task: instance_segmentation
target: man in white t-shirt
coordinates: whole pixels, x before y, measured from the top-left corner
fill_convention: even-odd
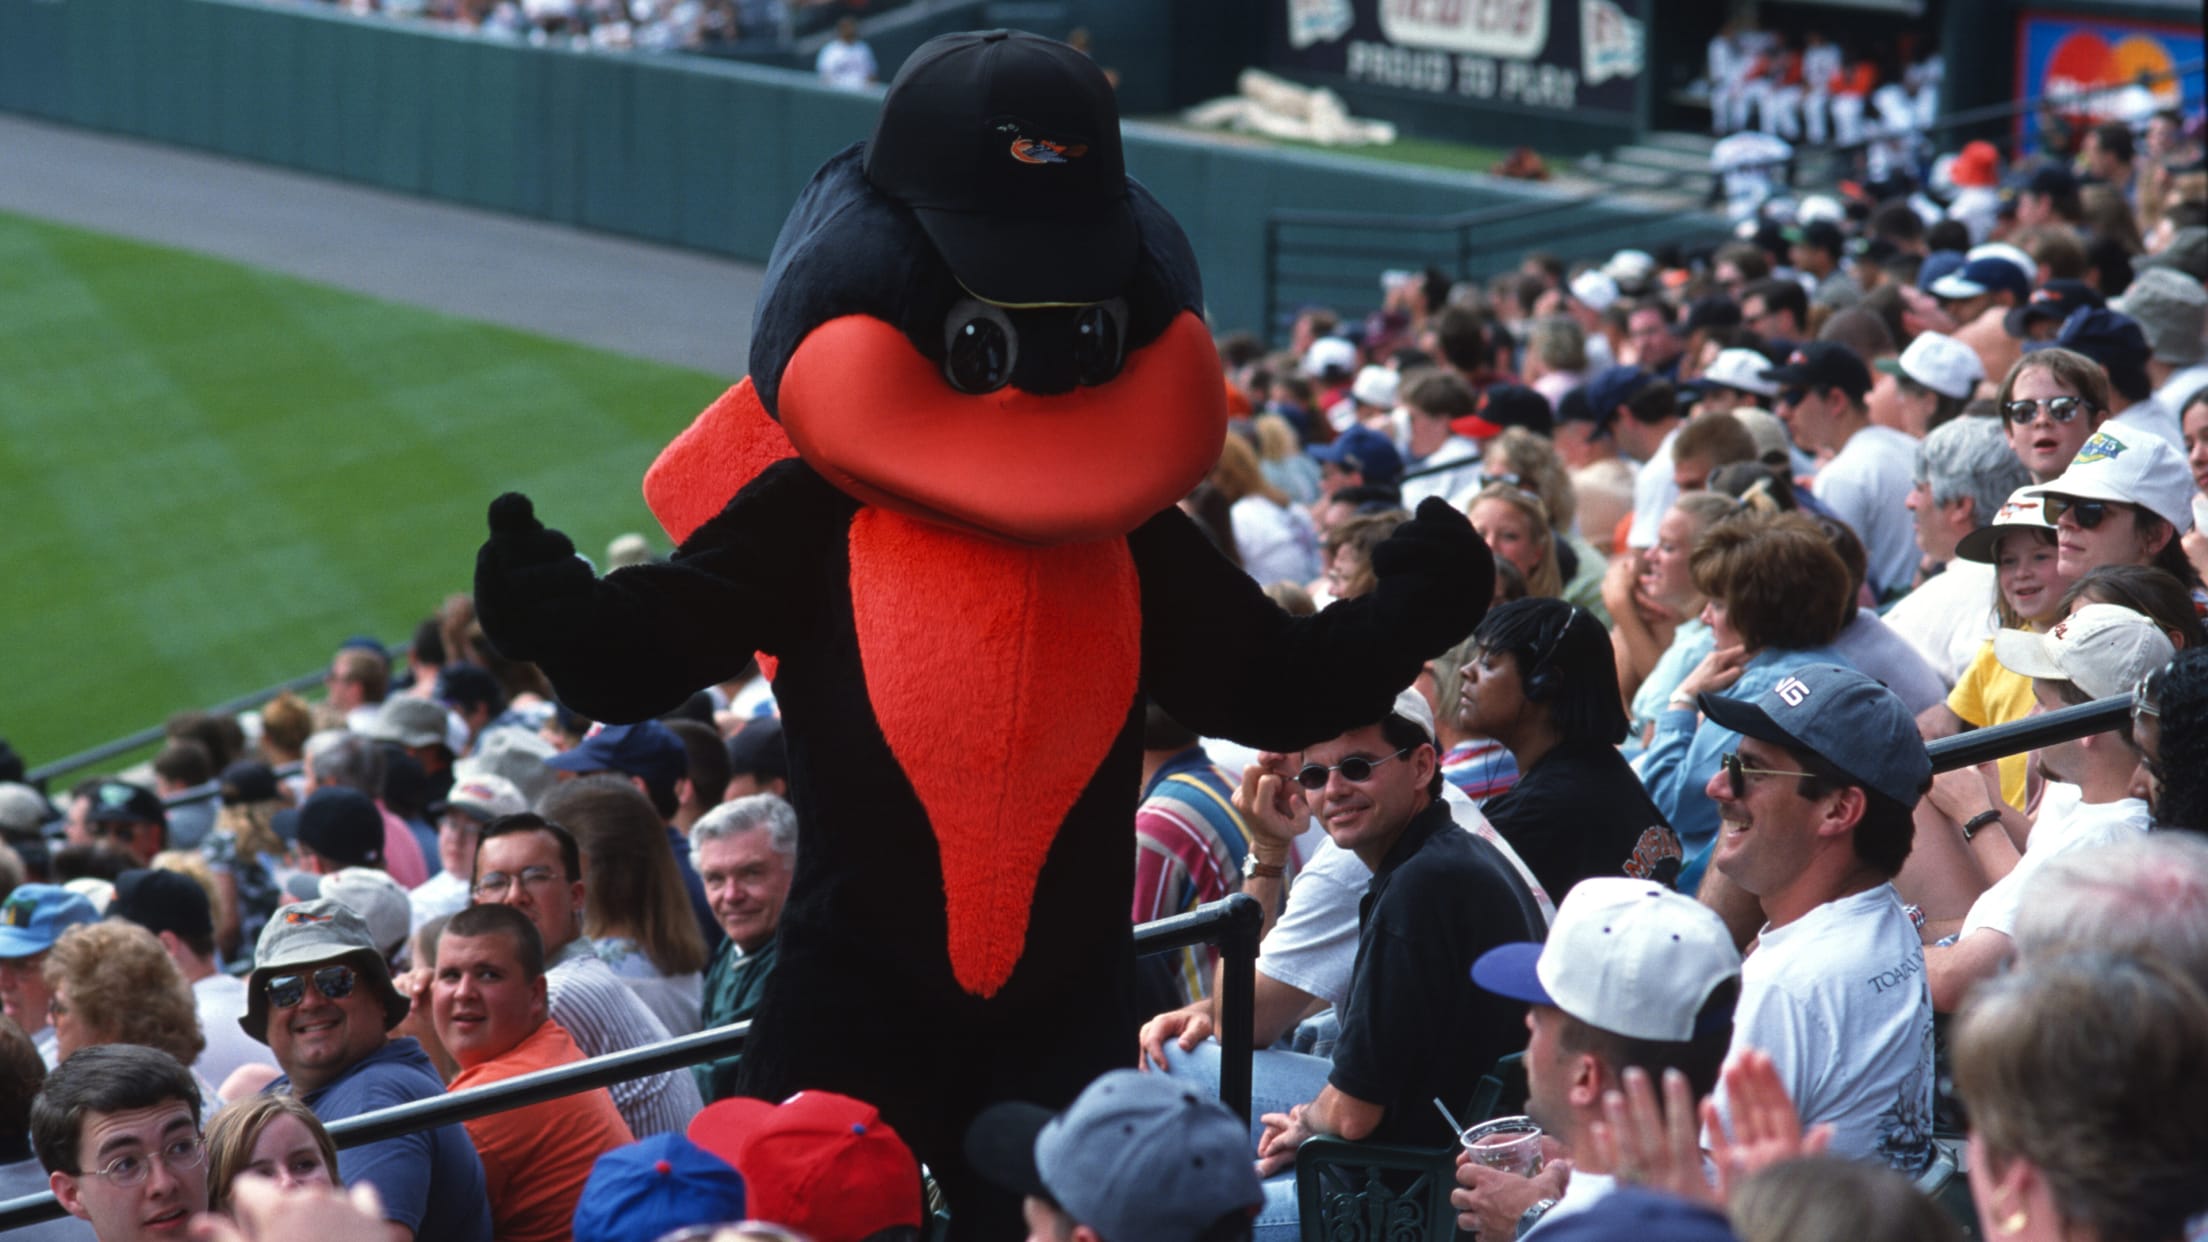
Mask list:
[[[1752,702],[1702,694],[1698,704],[1712,722],[1740,733],[1739,746],[1705,788],[1722,818],[1712,855],[1712,874],[1759,901],[1766,921],[1744,966],[1733,1048],[1767,1052],[1806,1126],[1832,1125],[1831,1152],[1917,1175],[1932,1161],[1933,1013],[1919,938],[1890,881],[1911,851],[1913,809],[1931,777],[1931,762],[1910,714],[1897,696],[1860,672],[1837,665],[1815,663],[1786,676]]]
[[[1584,387],[1600,433],[1613,435],[1621,452],[1641,463],[1635,475],[1633,517],[1627,537],[1628,546],[1641,551],[1655,546],[1657,527],[1678,496],[1672,446],[1683,423],[1673,385],[1640,367],[1621,365],[1593,374]]]
[[[1816,498],[1853,529],[1866,548],[1871,584],[1881,597],[1908,589],[1919,558],[1912,521],[1906,503],[1913,486],[1917,441],[1902,431],[1872,423],[1864,401],[1873,384],[1868,368],[1849,348],[1835,341],[1811,341],[1796,349],[1786,365],[1765,372],[1765,378],[1781,385],[1774,412],[1784,421],[1798,446],[1812,452],[1829,451],[1832,457],[1818,472],[1811,488]]]
[[[1740,987],[1741,958],[1726,927],[1713,911],[1664,884],[1618,876],[1587,879],[1574,886],[1561,905],[1546,942],[1500,946],[1482,955],[1472,967],[1474,981],[1491,991],[1530,1004],[1525,1062],[1529,1115],[1572,1153],[1570,1165],[1555,1162],[1534,1179],[1468,1162],[1458,1164],[1452,1200],[1460,1228],[1493,1237],[1526,1232],[1585,1211],[1615,1188],[1611,1167],[1587,1139],[1591,1123],[1604,1119],[1604,1096],[1622,1089],[1622,1073],[1636,1065],[1657,1082],[1672,1068],[1682,1071],[1697,1099],[1714,1089],[1727,1054]]]
[[[1954,944],[1928,946],[1925,953],[1934,1006],[1945,1013],[1958,1009],[1972,986],[1996,973],[2014,955],[2013,935],[2023,887],[2038,869],[2063,852],[2133,838],[2151,828],[2147,802],[2130,794],[2141,756],[2123,729],[2039,748],[2037,762],[2048,779],[2020,859],[1998,819],[1983,818],[1999,809],[1979,786],[1986,806],[1959,824],[1944,817],[1934,828],[1966,833],[1965,844],[1992,882],[1972,905]],[[2128,608],[2092,603],[2054,625],[2047,633],[2004,629],[1994,636],[1995,657],[2012,672],[2031,677],[2039,712],[2127,693],[2147,674],[2172,659],[2174,646],[2153,620]]]
[[[1887,625],[1911,643],[1951,688],[1999,624],[1995,608],[1995,579],[1990,548],[1975,557],[1961,550],[1981,530],[1988,530],[2012,492],[2031,483],[2030,476],[2008,445],[2000,419],[1960,417],[1934,428],[1920,445],[1915,484],[1907,503],[1914,517],[1917,546],[1927,561],[1946,566],[1883,614]]]
[[[816,73],[823,82],[838,89],[860,90],[878,80],[878,66],[871,48],[860,38],[856,18],[844,17],[838,21],[834,39],[823,45],[816,59]]]

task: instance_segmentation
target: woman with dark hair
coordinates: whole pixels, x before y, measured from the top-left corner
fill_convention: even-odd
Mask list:
[[[2164,667],[2144,680],[2135,692],[2132,715],[2132,735],[2142,755],[2142,764],[2149,776],[2151,802],[2157,829],[2181,829],[2208,835],[2208,647],[2182,651]]]
[[[625,778],[595,774],[558,785],[543,799],[543,815],[572,830],[580,847],[586,882],[583,929],[609,968],[675,1036],[700,1030],[705,945],[668,840],[668,830],[648,798]]]
[[[2208,645],[2208,633],[2204,633],[2202,621],[2193,599],[2182,583],[2157,566],[2100,566],[2077,580],[2062,597],[2060,613],[2066,616],[2087,605],[2099,603],[2123,607],[2152,618],[2179,651]]]
[[[1740,734],[1700,716],[1696,698],[1704,693],[1752,701],[1800,667],[1811,664],[1853,665],[1831,645],[1854,610],[1847,568],[1816,521],[1800,513],[1760,514],[1746,511],[1713,524],[1697,542],[1690,564],[1694,584],[1707,601],[1702,615],[1716,646],[1679,684],[1657,718],[1653,740],[1639,762],[1640,775],[1653,802],[1679,836],[1689,861],[1678,886],[1689,893],[1696,889],[1718,827],[1717,808],[1702,792],[1719,770],[1721,755],[1736,748]]]
[[[1623,875],[1671,884],[1684,861],[1679,840],[1616,748],[1628,731],[1610,641],[1600,622],[1583,607],[1537,596],[1505,604],[1491,611],[1474,632],[1474,657],[1463,665],[1455,710],[1461,730],[1494,738],[1510,751],[1521,774],[1515,785],[1485,803],[1487,818],[1527,863],[1546,892],[1563,893],[1587,877]]]

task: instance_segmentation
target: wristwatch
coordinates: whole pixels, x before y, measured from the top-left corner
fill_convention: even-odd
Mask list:
[[[1284,863],[1265,863],[1260,861],[1256,853],[1252,851],[1245,856],[1242,872],[1245,879],[1260,878],[1281,878],[1284,874]]]
[[[1557,1200],[1552,1198],[1544,1198],[1529,1206],[1519,1218],[1515,1228],[1515,1237],[1522,1238],[1556,1205]]]

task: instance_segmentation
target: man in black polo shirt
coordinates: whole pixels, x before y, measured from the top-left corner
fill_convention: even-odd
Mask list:
[[[1427,732],[1392,710],[1381,721],[1305,750],[1292,785],[1268,775],[1283,799],[1306,801],[1337,845],[1358,855],[1375,873],[1360,904],[1360,935],[1339,1038],[1317,1098],[1262,1118],[1258,1171],[1267,1178],[1267,1205],[1256,1220],[1257,1238],[1293,1227],[1295,1196],[1291,1172],[1297,1146],[1317,1133],[1438,1148],[1457,1141],[1430,1102],[1438,1097],[1456,1107],[1468,1102],[1480,1076],[1500,1057],[1524,1045],[1524,1006],[1473,986],[1468,975],[1470,961],[1497,944],[1542,937],[1546,925],[1528,888],[1495,848],[1456,827],[1442,799],[1438,755]]]
[[[1483,811],[1551,895],[1566,894],[1583,879],[1622,876],[1673,885],[1684,862],[1680,841],[1616,747],[1628,731],[1611,642],[1601,623],[1578,606],[1553,598],[1526,598],[1494,608],[1475,631],[1476,655],[1463,666],[1458,704],[1459,726],[1468,733],[1493,738],[1511,751],[1521,775],[1512,789],[1486,800]]]

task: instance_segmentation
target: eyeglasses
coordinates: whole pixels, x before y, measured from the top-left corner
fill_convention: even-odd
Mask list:
[[[1808,772],[1754,768],[1744,765],[1738,752],[1726,752],[1720,756],[1721,769],[1727,778],[1733,799],[1737,801],[1746,797],[1747,776],[1774,777],[1789,776],[1815,779],[1816,774]]]
[[[1319,791],[1326,787],[1333,773],[1338,772],[1351,783],[1362,783],[1371,779],[1376,768],[1385,763],[1409,753],[1407,748],[1377,759],[1370,759],[1363,756],[1352,756],[1333,766],[1307,764],[1295,774],[1296,782],[1306,790]]]
[[[502,895],[518,882],[522,886],[529,889],[540,889],[553,882],[557,877],[551,868],[539,865],[523,868],[519,873],[492,872],[479,876],[474,883],[473,892],[478,899],[486,899]]]
[[[2082,499],[2053,495],[2042,496],[2044,514],[2049,522],[2057,522],[2067,515],[2071,516],[2082,529],[2091,530],[2097,528],[2107,516],[2122,506],[2122,502]]]
[[[50,997],[47,1003],[46,1011],[50,1020],[68,1016],[70,1012],[70,1006],[58,997]]]
[[[2133,689],[2130,710],[2130,719],[2135,726],[2142,717],[2153,717],[2159,720],[2158,685],[2161,675],[2171,666],[2167,665],[2143,674]]]
[[[120,1187],[131,1187],[145,1182],[152,1172],[153,1159],[141,1154],[128,1154],[118,1157],[100,1169],[88,1170],[89,1175],[104,1177]],[[173,1172],[180,1172],[199,1166],[206,1157],[206,1147],[201,1137],[196,1135],[177,1139],[159,1149],[159,1159]]]
[[[267,996],[270,1004],[277,1009],[289,1009],[302,1003],[310,978],[314,988],[329,1001],[341,1001],[350,995],[358,982],[358,974],[350,965],[334,964],[306,974],[293,974],[270,977],[266,985]]]
[[[2078,411],[2098,409],[2093,403],[2082,397],[2049,397],[2041,402],[2020,398],[2014,401],[2004,402],[2001,407],[2001,420],[2013,426],[2030,422],[2039,417],[2040,410],[2047,410],[2047,416],[2059,423],[2066,423],[2078,416]]]

